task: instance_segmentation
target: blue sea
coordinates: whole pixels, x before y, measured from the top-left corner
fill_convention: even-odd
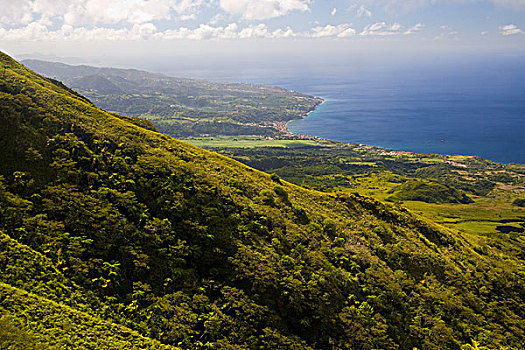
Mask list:
[[[390,149],[426,153],[477,155],[496,162],[525,164],[525,57],[499,57],[495,59],[475,59],[451,61],[442,63],[429,61],[415,64],[384,64],[380,63],[297,67],[273,67],[263,68],[243,67],[175,72],[170,73],[222,81],[239,81],[271,84],[325,98],[325,102],[304,119],[291,122],[288,128],[294,133],[312,135],[339,141],[379,146]]]

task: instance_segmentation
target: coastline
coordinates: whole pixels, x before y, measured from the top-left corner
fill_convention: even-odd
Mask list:
[[[360,143],[349,141],[345,141],[322,137],[310,134],[304,134],[292,132],[289,127],[289,123],[294,121],[306,119],[311,113],[318,111],[318,108],[330,100],[323,97],[315,96],[322,101],[314,107],[314,108],[300,117],[286,122],[283,128],[283,135],[291,137],[295,139],[304,140],[311,140],[330,143],[334,142],[366,148],[370,151],[376,152],[382,156],[390,157],[388,156],[398,157],[402,156],[406,157],[429,156],[434,156],[480,158],[490,162],[505,165],[515,165],[520,166],[525,165],[525,163],[517,161],[505,161],[493,159],[486,156],[474,153],[434,152],[420,152],[412,150],[408,150],[402,147],[388,147],[366,143]],[[452,161],[451,165],[460,167],[464,167],[464,165],[459,163],[454,165]],[[444,140],[439,141],[444,143]]]
[[[314,97],[322,102],[314,106],[314,108],[309,111],[301,116],[301,117],[287,121],[284,125],[285,134],[295,136],[302,138],[306,137],[310,137],[317,140],[321,139],[323,139],[316,136],[312,135],[297,134],[290,131],[289,128],[289,123],[290,123],[297,120],[301,120],[307,118],[310,114],[314,112],[322,105],[326,102],[327,102],[327,99],[322,97],[316,96]]]

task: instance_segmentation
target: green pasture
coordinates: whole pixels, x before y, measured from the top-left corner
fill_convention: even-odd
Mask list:
[[[208,137],[185,139],[183,141],[190,143],[198,147],[205,148],[245,148],[268,147],[294,148],[319,146],[319,143],[313,140],[273,140],[255,136],[251,137],[250,136],[234,137],[225,136],[221,137]]]

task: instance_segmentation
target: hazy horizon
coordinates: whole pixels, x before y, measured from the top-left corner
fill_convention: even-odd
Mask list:
[[[169,62],[175,67],[190,71],[202,68],[221,68],[235,66],[244,69],[302,67],[379,64],[391,66],[416,64],[441,60],[449,62],[496,58],[516,55],[525,57],[525,0],[434,0],[399,1],[395,0],[368,0],[364,1],[344,0],[194,0],[119,0],[108,3],[100,0],[22,0],[15,3],[9,0],[0,0],[3,12],[0,16],[0,49],[18,59],[37,58],[68,63],[143,69],[158,72],[165,72]]]
[[[215,80],[224,80],[235,71],[241,80],[248,79],[262,70],[267,71],[274,70],[276,74],[293,71],[297,73],[301,71],[307,74],[312,70],[319,71],[336,68],[365,70],[372,67],[392,70],[439,66],[453,66],[469,64],[492,63],[518,62],[525,59],[525,49],[515,48],[488,49],[484,48],[467,49],[463,48],[448,48],[422,47],[418,50],[390,50],[384,47],[368,48],[358,47],[344,48],[328,45],[310,46],[296,42],[283,47],[278,43],[266,43],[274,49],[270,51],[260,45],[255,51],[244,47],[230,47],[227,52],[221,51],[217,47],[209,46],[202,50],[194,47],[186,48],[183,52],[166,48],[155,51],[147,46],[143,49],[129,48],[128,52],[124,49],[103,51],[98,55],[83,54],[65,51],[61,54],[43,51],[24,51],[0,49],[18,60],[35,59],[77,65],[83,64],[101,67],[129,68],[142,70],[174,76]],[[224,51],[224,43],[213,43],[221,45]],[[510,69],[502,65],[501,69]]]

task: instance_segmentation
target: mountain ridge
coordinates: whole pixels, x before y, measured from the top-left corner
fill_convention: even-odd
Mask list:
[[[25,60],[27,65],[42,74],[61,80],[96,103],[99,107],[132,117],[143,117],[152,121],[162,132],[177,137],[193,137],[201,135],[256,135],[270,137],[289,135],[283,130],[285,122],[303,117],[321,103],[323,99],[277,87],[260,84],[224,82],[213,82],[200,79],[178,78],[134,69],[104,68],[83,65],[75,66],[61,63],[36,60]]]

